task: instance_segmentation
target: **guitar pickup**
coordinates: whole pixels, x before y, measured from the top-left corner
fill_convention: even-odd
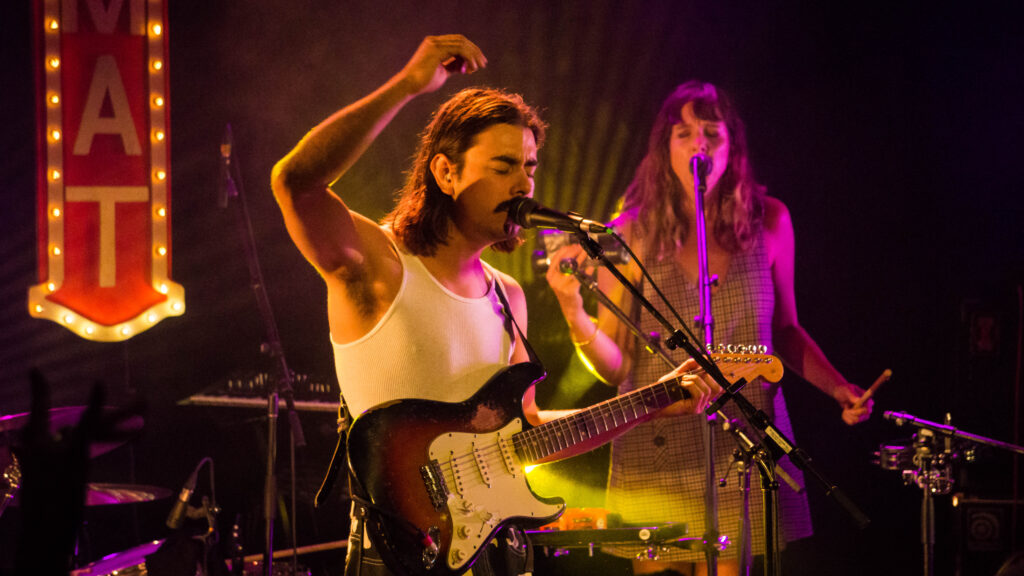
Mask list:
[[[519,472],[513,452],[514,446],[513,448],[511,440],[504,440],[499,437],[498,443],[503,459],[507,471],[512,477],[516,477]]]
[[[448,501],[449,491],[443,476],[440,465],[437,460],[431,460],[427,465],[421,466],[420,471],[427,492],[432,504],[436,511],[442,511],[445,507]]]
[[[491,488],[491,483],[487,459],[475,442],[473,444],[473,456],[482,480],[487,487]]]

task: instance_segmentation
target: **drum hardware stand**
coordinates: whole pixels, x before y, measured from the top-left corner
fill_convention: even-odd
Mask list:
[[[960,460],[971,463],[975,458],[975,444],[984,444],[1011,451],[1018,454],[1024,454],[1024,447],[957,430],[951,423],[951,415],[947,413],[942,424],[921,419],[907,413],[886,411],[883,418],[895,421],[898,426],[908,424],[918,427],[918,432],[914,435],[913,454],[909,463],[915,468],[904,468],[902,454],[893,452],[892,447],[882,446],[879,452],[879,463],[883,469],[900,470],[905,484],[915,484],[922,490],[921,531],[924,576],[934,576],[934,548],[935,540],[934,495],[946,495],[953,489],[952,468],[953,462]],[[962,448],[954,439],[970,443]],[[940,449],[935,444],[941,435],[943,443]]]
[[[220,149],[223,170],[219,202],[220,208],[226,208],[229,199],[235,197],[239,199],[238,227],[250,273],[251,284],[265,329],[266,342],[260,346],[260,351],[278,363],[279,375],[276,386],[269,388],[267,400],[267,445],[263,503],[265,527],[264,542],[264,576],[273,576],[273,538],[276,513],[277,484],[275,466],[277,455],[277,427],[280,396],[285,399],[289,424],[292,521],[291,539],[293,547],[297,546],[296,511],[296,477],[295,450],[306,445],[299,417],[294,405],[293,373],[288,367],[274,316],[266,290],[257,254],[251,219],[248,210],[238,161],[231,151],[233,143],[231,127],[228,123]],[[297,556],[293,556],[292,572],[297,573]]]
[[[826,494],[834,499],[851,517],[861,529],[871,522],[840,488],[827,479],[816,467],[809,455],[798,447],[773,425],[767,415],[752,404],[739,392],[746,383],[743,379],[731,385],[707,354],[692,342],[697,338],[675,329],[664,317],[616,267],[603,256],[601,246],[585,233],[579,233],[580,243],[591,259],[598,260],[643,307],[666,329],[673,334],[664,342],[669,349],[681,348],[691,356],[705,372],[722,387],[723,392],[704,412],[709,416],[717,413],[725,403],[732,401],[750,424],[759,430],[763,436],[762,445],[764,455],[754,459],[762,473],[762,487],[764,494],[767,554],[765,570],[767,576],[776,576],[778,572],[777,534],[768,539],[768,529],[777,527],[777,508],[775,499],[778,485],[774,473],[774,463],[784,455],[789,455],[791,460],[798,468],[814,477],[823,487]],[[710,561],[708,566],[709,576],[716,569]],[[718,556],[715,551],[705,549],[709,556]],[[680,325],[687,330],[685,323]],[[766,464],[770,458],[771,466]],[[671,304],[665,303],[672,310]]]

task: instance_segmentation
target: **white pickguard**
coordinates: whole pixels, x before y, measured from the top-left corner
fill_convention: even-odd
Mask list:
[[[439,464],[449,491],[447,503],[453,526],[453,534],[447,560],[449,568],[458,568],[472,557],[499,524],[512,517],[547,518],[562,512],[563,506],[544,503],[536,498],[529,488],[523,468],[512,448],[511,436],[522,430],[522,422],[517,417],[499,431],[484,434],[450,433],[439,436],[430,445],[429,456]]]

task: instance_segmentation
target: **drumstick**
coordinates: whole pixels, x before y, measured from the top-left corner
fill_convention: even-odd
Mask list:
[[[885,382],[891,378],[893,372],[889,369],[885,369],[882,373],[865,393],[854,403],[853,407],[854,409],[861,408],[866,401],[871,398],[875,391]]]

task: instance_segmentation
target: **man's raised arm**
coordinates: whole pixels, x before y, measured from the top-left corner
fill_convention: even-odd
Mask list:
[[[375,225],[367,219],[349,211],[342,201],[329,191],[328,186],[350,168],[401,108],[417,95],[438,90],[452,73],[473,73],[487,64],[480,48],[461,35],[427,36],[403,69],[371,94],[333,114],[305,135],[295,148],[274,166],[271,183],[274,194],[281,208],[289,234],[302,253],[325,277],[346,277],[345,271],[363,267],[366,257],[365,236]]]

